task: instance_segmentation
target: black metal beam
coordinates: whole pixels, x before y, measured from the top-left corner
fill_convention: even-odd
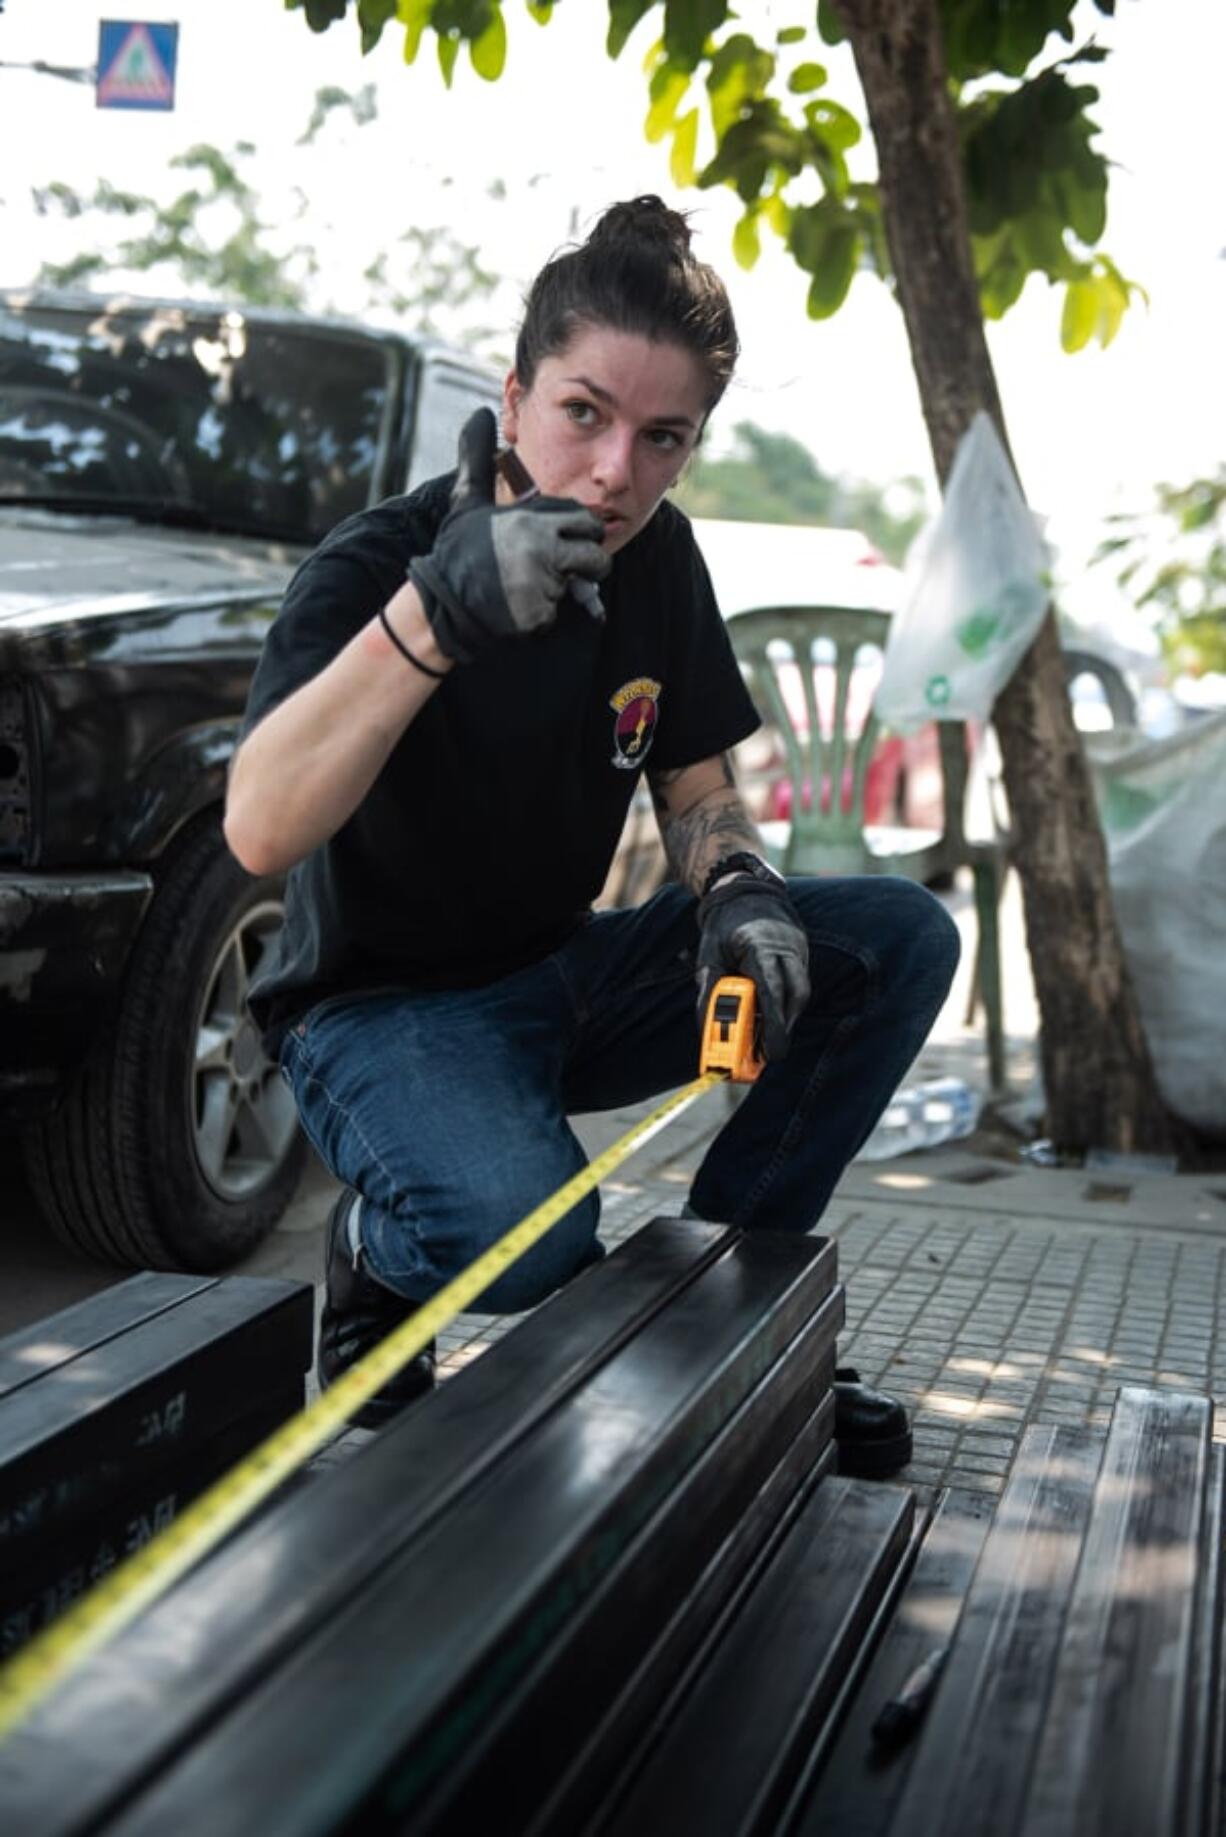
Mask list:
[[[114,1567],[174,1521],[184,1507],[303,1406],[305,1383],[300,1375],[297,1385],[264,1399],[258,1409],[165,1466],[145,1475],[139,1484],[96,1511],[84,1514],[52,1540],[40,1540],[23,1569],[0,1569],[0,1661],[9,1658]]]
[[[818,1398],[832,1398],[836,1335],[844,1320],[843,1290],[837,1286],[646,1524],[593,1594],[569,1617],[534,1670],[474,1730],[408,1828],[463,1837],[486,1822],[493,1807],[505,1829],[521,1830],[562,1773],[567,1757],[578,1750],[642,1660],[645,1642],[653,1643],[689,1597],[704,1570],[801,1431]],[[691,1621],[690,1632],[696,1639],[702,1628]]]
[[[0,1339],[0,1399],[172,1307],[217,1284],[219,1278],[144,1272]]]
[[[1196,1638],[1197,1576],[1202,1563],[1201,1535],[1210,1458],[1214,1402],[1205,1396],[1126,1387],[1117,1396],[1021,1821],[1021,1837],[1117,1837],[1126,1832],[1176,1837],[1184,1823],[1186,1793],[1197,1793],[1203,1783],[1189,1774],[1188,1736],[1195,1726],[1191,1710],[1192,1661]]]
[[[1102,1451],[1102,1440],[1088,1430],[1036,1425],[1026,1431],[967,1596],[954,1641],[919,1736],[919,1744],[891,1826],[892,1837],[932,1837],[932,1832],[1014,1831],[1022,1808],[1046,1705]]]
[[[746,1837],[777,1832],[780,1812],[908,1541],[915,1507],[911,1490],[837,1477],[824,1481],[806,1504],[723,1637],[683,1696],[661,1719],[660,1737],[631,1773],[608,1818],[595,1821],[603,1837],[674,1837],[677,1832],[701,1832],[704,1837]]]
[[[352,1820],[363,1833],[403,1828],[472,1736],[541,1660],[560,1630],[600,1585],[662,1502],[682,1480],[834,1286],[833,1245],[798,1235],[759,1233],[741,1238],[606,1363],[507,1461],[459,1496],[450,1510],[193,1748],[113,1824],[116,1833],[208,1833],[234,1828],[329,1834]]]
[[[714,1263],[728,1256],[736,1234],[701,1222],[659,1219],[641,1229],[604,1262],[585,1272],[481,1356],[338,1466],[278,1502],[98,1653],[77,1669],[0,1747],[0,1799],[18,1827],[71,1832],[91,1827],[107,1806],[120,1802],[279,1662],[300,1641],[318,1630],[398,1553],[445,1513],[458,1496],[501,1462],[602,1365]]]
[[[309,1284],[269,1279],[227,1278],[209,1286],[18,1387],[0,1402],[0,1563],[19,1568],[39,1545],[146,1481],[148,1476],[212,1438],[271,1394],[280,1393],[311,1364],[315,1297]]]
[[[918,1736],[892,1750],[875,1744],[871,1730],[885,1704],[895,1698],[924,1663],[950,1645],[991,1521],[996,1501],[990,1494],[943,1492],[923,1535],[911,1572],[819,1775],[799,1787],[794,1821],[789,1821],[789,1837],[886,1837],[918,1744]]]
[[[827,1390],[775,1469],[709,1562],[699,1580],[676,1609],[606,1714],[571,1754],[562,1756],[566,1769],[525,1828],[526,1837],[575,1837],[609,1800],[618,1779],[630,1766],[630,1757],[658,1723],[662,1706],[688,1667],[701,1665],[704,1653],[716,1644],[729,1618],[735,1614],[809,1494],[834,1467],[836,1451],[833,1440],[834,1398]]]

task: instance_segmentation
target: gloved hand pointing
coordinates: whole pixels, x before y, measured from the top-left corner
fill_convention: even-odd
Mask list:
[[[466,662],[497,640],[552,624],[572,576],[596,582],[607,575],[612,559],[601,545],[602,520],[573,500],[540,496],[502,508],[495,505],[496,424],[492,411],[482,407],[467,420],[459,438],[459,471],[448,512],[429,555],[411,562],[409,571],[440,649],[457,662]]]
[[[699,986],[698,1018],[701,1032],[714,982],[723,975],[744,975],[754,981],[762,1056],[768,1061],[780,1059],[787,1053],[789,1032],[809,1000],[808,938],[781,877],[767,881],[744,873],[723,881],[702,899],[698,909],[700,937],[697,959]]]

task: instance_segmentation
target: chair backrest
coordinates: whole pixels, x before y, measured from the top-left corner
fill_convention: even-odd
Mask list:
[[[1070,690],[1080,677],[1090,677],[1100,686],[1110,718],[1110,725],[1116,728],[1137,728],[1138,712],[1135,696],[1124,675],[1113,662],[1092,652],[1065,647],[1063,654],[1066,687]]]
[[[759,607],[730,617],[725,626],[761,712],[780,734],[786,756],[791,799],[790,834],[784,863],[792,871],[855,872],[866,864],[868,852],[864,838],[866,779],[880,730],[870,693],[856,684],[857,666],[865,667],[865,649],[883,652],[891,616],[876,610],[822,606]]]

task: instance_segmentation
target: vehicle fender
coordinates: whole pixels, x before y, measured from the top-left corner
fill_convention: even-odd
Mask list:
[[[130,782],[116,824],[115,843],[129,863],[148,863],[157,859],[186,823],[213,805],[219,814],[224,803],[228,767],[237,745],[240,723],[237,718],[203,723],[179,731],[144,762],[140,774]]]

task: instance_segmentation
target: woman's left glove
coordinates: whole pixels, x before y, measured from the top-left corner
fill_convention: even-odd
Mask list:
[[[699,988],[698,1014],[700,1033],[705,1020],[712,985],[723,975],[745,975],[755,983],[762,1055],[768,1062],[786,1055],[790,1031],[809,1000],[808,939],[782,878],[767,880],[739,873],[716,886],[698,905],[700,939],[697,957]]]

